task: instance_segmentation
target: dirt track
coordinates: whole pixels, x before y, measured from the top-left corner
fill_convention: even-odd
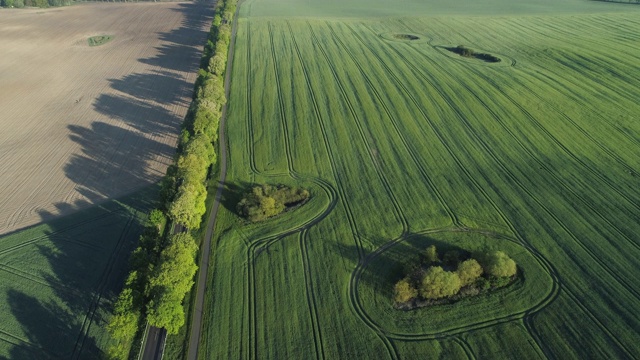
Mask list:
[[[128,193],[158,180],[172,159],[180,125],[188,107],[202,49],[210,23],[210,3],[133,3],[126,4],[100,3],[45,10],[2,10],[0,26],[0,124],[3,130],[0,134],[0,234],[10,232],[63,214],[67,214],[94,203]],[[115,35],[111,42],[97,47],[88,47],[87,38],[101,34]]]

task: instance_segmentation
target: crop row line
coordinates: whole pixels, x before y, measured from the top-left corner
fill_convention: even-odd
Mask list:
[[[486,191],[471,174],[468,168],[463,165],[461,161],[445,140],[444,137],[433,123],[420,104],[413,95],[393,72],[392,70],[376,52],[359,36],[355,30],[351,29],[352,33],[365,47],[369,48],[370,53],[377,58],[380,64],[387,69],[391,77],[394,78],[396,85],[403,90],[405,94],[414,104],[428,124],[443,146],[460,169],[464,172],[468,179],[478,191],[482,193],[485,198],[492,206],[512,232],[526,249],[530,251],[551,277],[554,285],[544,302],[544,307],[554,300],[557,296],[560,283],[558,278],[553,269],[545,258],[541,254],[525,241],[513,224]],[[399,57],[404,60],[405,64],[410,67],[415,71],[417,70],[401,53],[394,48],[392,48]],[[445,95],[440,93],[441,97]]]
[[[546,206],[530,191],[526,188],[504,164],[483,140],[475,133],[466,119],[458,112],[460,111],[451,104],[450,105],[458,115],[459,120],[469,129],[471,134],[475,137],[479,144],[484,148],[486,153],[494,160],[511,180],[547,213],[574,241],[577,244],[615,280],[625,288],[629,292],[638,297],[638,295],[634,288],[621,278],[606,264],[600,259],[584,244],[578,238],[560,218],[556,215]],[[423,74],[418,69],[414,69],[427,81],[430,82],[432,86],[436,86]],[[447,72],[443,67],[433,61],[434,66],[440,67],[442,71]],[[448,102],[449,99],[444,100]],[[400,53],[399,55],[404,58]]]
[[[391,188],[389,181],[380,167],[379,163],[375,160],[371,146],[367,138],[360,118],[349,98],[348,94],[336,71],[333,63],[318,39],[311,25],[307,22],[312,38],[326,61],[348,109],[354,120],[362,141],[366,148],[375,170],[393,205],[396,218],[401,224],[403,229],[403,233],[407,233],[409,230],[409,224],[400,205]]]
[[[400,129],[398,122],[395,116],[393,116],[388,106],[361,65],[354,56],[352,51],[342,42],[335,32],[335,31],[328,23],[327,25],[333,35],[335,41],[338,42],[349,56],[358,69],[376,98],[383,108],[387,116],[390,120],[396,133],[400,139],[405,149],[410,156],[423,178],[438,200],[438,201],[447,213],[452,223],[456,226],[462,225],[449,205],[445,201],[443,196],[439,190],[438,190],[433,181],[428,175],[426,170],[418,158],[419,158],[415,151],[409,144],[406,138]]]

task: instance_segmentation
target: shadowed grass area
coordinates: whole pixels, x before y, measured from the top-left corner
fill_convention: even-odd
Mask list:
[[[157,196],[158,188],[154,186],[123,198],[107,202],[77,213],[0,237],[0,272],[3,280],[0,286],[0,316],[3,320],[0,326],[0,357],[13,359],[32,358],[103,358],[109,339],[104,328],[111,314],[111,306],[121,286],[128,267],[129,254],[136,244],[148,211],[152,205],[149,201]]]

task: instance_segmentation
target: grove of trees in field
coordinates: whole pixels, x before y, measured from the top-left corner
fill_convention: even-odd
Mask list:
[[[309,191],[299,188],[292,188],[282,185],[275,186],[264,184],[262,185],[253,187],[242,199],[237,206],[238,213],[252,222],[259,221],[278,215],[284,211],[289,207],[295,206],[304,202],[309,198]]]
[[[396,308],[410,309],[453,301],[463,298],[473,296],[506,286],[515,280],[517,273],[517,265],[508,255],[501,251],[478,252],[471,256],[462,254],[455,250],[447,252],[441,260],[435,246],[431,245],[424,250],[419,261],[406,264],[405,268],[406,276],[397,282],[394,287],[394,300]]]
[[[236,8],[237,0],[217,1],[214,17],[202,58],[201,66],[195,86],[193,99],[182,128],[174,164],[169,167],[161,183],[160,207],[150,213],[148,223],[130,260],[130,271],[123,288],[114,306],[114,313],[107,327],[113,340],[107,356],[114,359],[129,359],[133,339],[147,324],[160,328],[165,328],[169,334],[177,334],[185,322],[183,300],[194,284],[193,278],[197,270],[196,258],[198,243],[190,233],[199,228],[206,209],[207,188],[206,183],[210,170],[217,160],[215,148],[222,109],[226,102],[223,77],[227,63],[227,54],[231,36],[231,24]],[[174,225],[186,230],[175,234],[170,233]]]

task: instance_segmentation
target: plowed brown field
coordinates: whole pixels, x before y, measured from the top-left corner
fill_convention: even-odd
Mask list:
[[[2,10],[0,20],[0,213],[0,235],[80,209],[104,200],[126,194],[156,181],[162,176],[173,155],[180,124],[188,108],[202,49],[210,22],[210,3],[163,3],[111,4],[101,3],[45,10]],[[113,40],[101,46],[89,47],[87,38],[97,35],[113,35]]]

